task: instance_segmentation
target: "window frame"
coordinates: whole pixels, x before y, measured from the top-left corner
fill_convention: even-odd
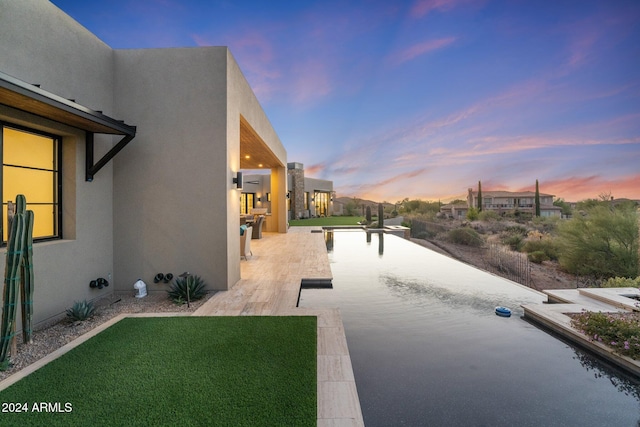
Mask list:
[[[40,170],[54,173],[54,196],[53,207],[57,209],[53,216],[54,220],[53,228],[55,233],[51,236],[33,238],[34,243],[58,240],[63,239],[63,220],[62,216],[63,208],[62,169],[62,144],[63,140],[62,136],[9,122],[0,120],[0,203],[5,207],[3,186],[4,180],[4,129],[7,128],[22,132],[33,134],[42,137],[51,138],[53,142],[54,158],[54,168],[51,170],[27,167],[16,165],[19,167],[32,170]],[[4,216],[2,214],[0,228],[0,247],[6,247],[7,242],[4,239],[4,227],[6,227]],[[27,199],[27,206],[32,205],[45,205],[41,203],[30,203]]]
[[[249,215],[251,210],[255,207],[256,193],[246,192],[242,192],[240,200],[240,215]],[[249,201],[252,204],[249,207]]]

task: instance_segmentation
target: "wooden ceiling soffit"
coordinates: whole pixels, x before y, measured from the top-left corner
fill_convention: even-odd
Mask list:
[[[240,169],[268,169],[282,167],[282,163],[247,121],[244,117],[240,116]]]

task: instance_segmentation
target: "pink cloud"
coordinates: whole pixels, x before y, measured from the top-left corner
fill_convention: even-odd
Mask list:
[[[461,0],[420,0],[414,3],[411,9],[410,13],[413,18],[420,18],[426,15],[435,10],[440,11],[445,11],[451,9],[461,2]]]
[[[482,6],[487,0],[417,0],[410,9],[409,15],[415,19],[419,19],[435,11],[442,12],[446,12],[459,6],[463,6],[467,7],[477,5]]]
[[[550,193],[563,198],[568,201],[577,201],[589,198],[597,198],[599,194],[610,192],[613,197],[618,198],[640,199],[640,174],[622,176],[619,178],[610,178],[596,175],[571,177],[544,181],[540,181],[540,190],[546,193]]]
[[[320,164],[308,165],[310,166],[305,166],[305,175],[308,176],[315,176],[321,174],[326,168],[327,167],[325,163],[318,163]]]
[[[453,43],[456,39],[454,36],[446,38],[431,40],[416,44],[399,52],[390,55],[390,62],[394,65],[398,65],[416,58],[423,55],[443,48]]]

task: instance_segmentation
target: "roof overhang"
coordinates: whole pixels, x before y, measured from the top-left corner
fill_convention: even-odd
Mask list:
[[[240,119],[240,169],[271,169],[284,166],[283,164],[268,146],[265,142],[245,118],[241,114]]]
[[[0,71],[0,104],[4,105],[83,130],[87,132],[87,162],[86,181],[93,181],[93,175],[109,161],[130,141],[135,137],[136,127],[105,115],[100,111],[95,111],[77,103],[73,100],[66,99],[42,89],[38,86],[27,83]],[[123,135],[122,140],[118,143],[97,162],[93,161],[93,133],[117,135]]]

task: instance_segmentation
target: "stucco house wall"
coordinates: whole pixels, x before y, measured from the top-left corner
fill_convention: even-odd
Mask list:
[[[166,285],[154,285],[149,279],[160,273],[172,273],[176,276],[186,271],[201,276],[212,289],[227,289],[229,279],[226,272],[227,240],[226,179],[227,175],[226,144],[226,48],[170,49],[115,50],[115,65],[116,75],[115,98],[122,115],[138,127],[136,138],[114,160],[114,219],[115,269],[118,289],[130,289],[139,277],[146,282],[150,291],[166,289]]]
[[[159,272],[177,275],[185,271],[202,276],[210,289],[229,289],[240,279],[239,193],[232,179],[240,168],[240,121],[242,117],[278,161],[271,169],[272,209],[275,231],[286,232],[286,151],[227,47],[113,50],[47,0],[0,0],[0,71],[25,82],[41,84],[43,89],[55,95],[75,99],[77,103],[137,127],[136,137],[89,182],[85,182],[85,131],[0,105],[0,120],[50,132],[63,137],[62,173],[63,239],[34,244],[35,287],[34,300],[34,319],[37,325],[59,316],[76,301],[107,296],[115,290],[134,292],[133,284],[139,277],[146,282],[151,292],[167,290],[168,285],[155,285],[152,278]],[[122,137],[95,134],[95,159],[99,158],[119,141]],[[107,278],[113,285],[101,290],[89,288],[89,282],[99,277]],[[6,248],[0,248],[0,268],[4,268]]]
[[[63,240],[38,243],[34,245],[34,272],[36,280],[34,298],[34,324],[42,324],[58,316],[76,300],[93,299],[112,292],[113,286],[102,290],[88,288],[89,281],[101,277],[113,279],[113,231],[112,168],[109,164],[97,173],[93,182],[85,182],[85,132],[77,129],[4,106],[0,106],[0,120],[63,136],[62,172]],[[113,83],[113,52],[109,47],[63,12],[46,0],[0,0],[0,71],[29,83],[40,84],[43,89],[97,110],[102,110],[108,115],[115,114],[111,87]],[[96,158],[112,146],[117,137],[96,135]],[[4,272],[6,247],[0,249],[0,269]]]
[[[115,266],[119,288],[128,289],[139,277],[147,281],[158,273],[172,272],[175,276],[185,271],[201,276],[211,289],[222,290],[230,288],[240,279],[239,256],[239,192],[231,180],[240,167],[240,115],[244,117],[275,153],[286,165],[286,152],[227,47],[115,50],[116,88],[116,103],[122,114],[138,127],[138,135],[125,154],[114,159]],[[164,290],[167,285],[151,285],[151,290]]]

